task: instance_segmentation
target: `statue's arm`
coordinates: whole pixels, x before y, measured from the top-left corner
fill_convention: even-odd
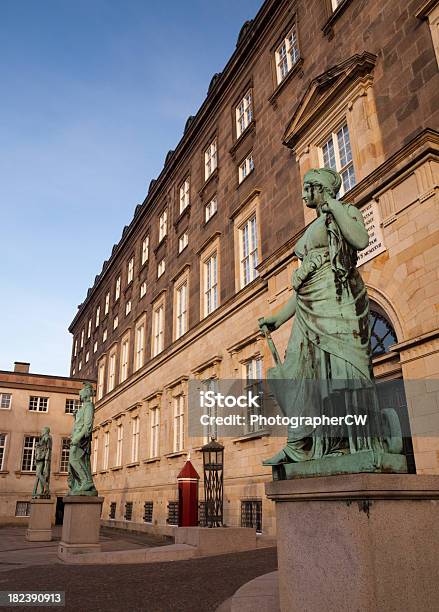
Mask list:
[[[369,242],[369,236],[364,224],[361,212],[352,205],[346,205],[339,201],[333,198],[327,197],[326,204],[322,209],[322,211],[331,213],[340,229],[346,241],[355,249],[359,251],[367,247]]]
[[[292,318],[295,314],[296,310],[296,294],[294,293],[287,302],[276,314],[266,317],[260,321],[260,327],[267,326],[271,330],[276,330],[287,321]]]
[[[85,436],[89,436],[92,430],[93,424],[93,415],[94,411],[93,407],[91,403],[84,408],[84,415],[83,422],[81,428],[73,433],[71,441],[72,445],[78,445]]]

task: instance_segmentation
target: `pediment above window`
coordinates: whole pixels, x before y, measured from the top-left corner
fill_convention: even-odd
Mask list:
[[[305,132],[314,125],[321,115],[326,113],[334,100],[339,100],[341,95],[364,80],[365,84],[370,83],[377,56],[366,51],[361,54],[356,54],[344,61],[332,67],[312,80],[307,90],[296,108],[283,136],[283,143],[290,148],[294,148]]]

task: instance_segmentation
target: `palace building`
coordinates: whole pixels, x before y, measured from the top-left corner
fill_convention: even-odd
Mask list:
[[[439,2],[420,0],[266,0],[253,20],[243,24],[234,51],[221,74],[214,74],[201,107],[186,123],[183,136],[173,151],[168,152],[161,174],[150,182],[148,193],[102,266],[69,328],[73,337],[71,376],[95,379],[97,392],[92,462],[98,492],[105,497],[103,516],[105,523],[166,533],[177,520],[177,476],[188,457],[202,477],[201,447],[208,438],[188,435],[188,384],[194,379],[212,390],[220,379],[258,380],[274,362],[258,327],[258,318],[277,311],[291,295],[291,275],[298,264],[292,248],[315,215],[302,202],[302,181],[308,168],[326,166],[340,171],[343,181],[340,197],[362,209],[370,236],[370,244],[359,256],[359,268],[370,295],[374,369],[377,379],[432,380],[439,375],[439,216],[438,197],[439,109],[438,40]],[[271,470],[260,463],[279,450],[284,441],[255,427],[244,429],[236,437],[219,439],[224,446],[224,521],[231,526],[254,526],[264,534],[275,534],[274,508],[264,493],[264,483],[271,479]],[[439,443],[436,437],[414,437],[405,441],[410,469],[419,473],[439,473]],[[426,413],[438,420],[439,407],[433,395],[425,406],[402,394],[389,397],[389,405],[404,406],[413,432]],[[291,328],[290,322],[272,336],[282,356]],[[200,524],[203,520],[203,506],[200,502]]]

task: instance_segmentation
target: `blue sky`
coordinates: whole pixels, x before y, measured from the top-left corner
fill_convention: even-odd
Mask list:
[[[243,3],[221,0],[212,3],[199,0],[157,2],[136,0],[2,0],[0,4],[0,230],[0,369],[12,369],[14,361],[30,361],[32,372],[68,375],[72,339],[66,329],[115,242],[119,240],[123,226],[131,220],[135,205],[144,200],[150,180],[159,174],[167,151],[176,147],[188,116],[196,113],[204,99],[213,73],[221,71],[234,49],[242,22],[255,16],[263,0],[247,0]]]

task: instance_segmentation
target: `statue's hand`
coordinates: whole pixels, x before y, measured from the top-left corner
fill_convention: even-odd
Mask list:
[[[322,206],[320,211],[329,213],[334,212],[334,208],[338,205],[339,205],[339,201],[333,197],[327,189],[324,189],[325,195],[325,201]]]
[[[275,331],[277,328],[277,321],[276,317],[272,315],[272,316],[265,317],[259,320],[259,328],[263,331],[264,331],[264,327],[268,329],[268,331]]]

